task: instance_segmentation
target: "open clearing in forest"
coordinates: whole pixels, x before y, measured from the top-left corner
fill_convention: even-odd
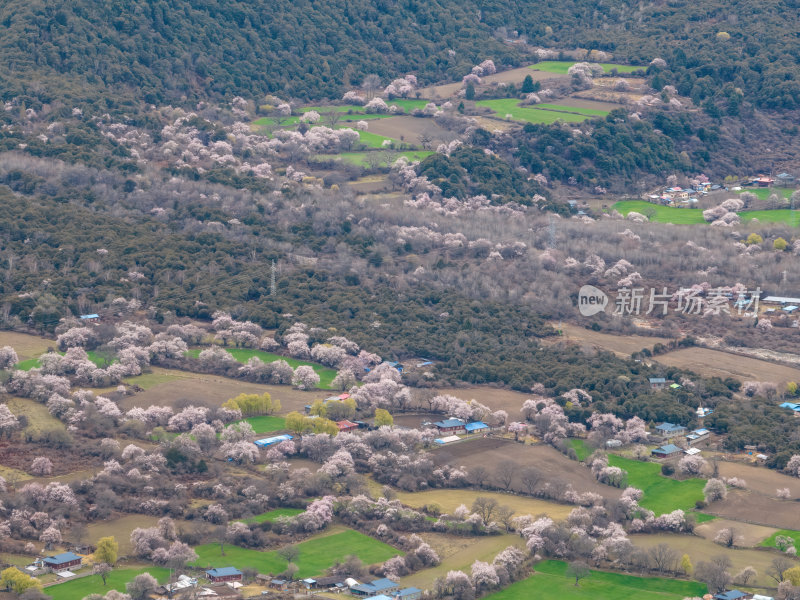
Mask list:
[[[623,108],[621,104],[610,102],[600,101],[569,96],[569,97],[555,99],[553,103],[563,107],[581,109],[595,111],[599,111],[594,114],[607,113],[613,110]]]
[[[469,508],[477,497],[486,497],[495,499],[500,504],[512,508],[515,512],[515,516],[526,515],[546,515],[555,520],[565,519],[575,506],[556,503],[527,497],[504,493],[463,489],[438,489],[419,492],[411,492],[397,491],[397,499],[412,508],[419,509],[428,504],[436,504],[442,509],[443,513],[451,513],[463,503]]]
[[[566,75],[570,67],[580,61],[542,61],[529,66],[529,68],[538,71]],[[604,73],[609,74],[615,70],[619,73],[631,73],[640,70],[644,71],[648,68],[644,66],[625,65],[612,63],[598,63],[603,69]]]
[[[331,161],[340,160],[365,167],[388,166],[404,155],[409,161],[421,161],[434,153],[431,151],[396,151],[389,149],[384,150],[357,152],[344,152],[337,154],[321,154],[310,157],[310,160]]]
[[[491,75],[483,77],[478,89],[482,89],[494,87],[492,84],[508,83],[521,84],[527,75],[530,75],[533,81],[558,80],[568,79],[566,74],[553,73],[540,70],[536,71],[527,66],[519,68],[512,69]],[[436,101],[450,98],[465,86],[460,81],[451,83],[433,86],[421,89],[420,91],[422,98],[429,98]]]
[[[465,466],[468,470],[476,466],[484,466],[492,475],[503,460],[510,460],[518,464],[517,474],[512,481],[512,490],[525,491],[519,476],[525,467],[532,467],[543,476],[536,489],[541,488],[545,483],[571,485],[578,493],[593,492],[616,500],[620,495],[622,490],[598,483],[585,466],[570,459],[553,448],[546,445],[529,446],[499,438],[480,438],[439,448],[431,455],[437,464],[449,464],[455,466]]]
[[[755,580],[755,585],[775,588],[775,582],[767,574],[773,559],[779,553],[753,549],[733,549],[724,547],[711,541],[697,536],[665,533],[661,534],[635,534],[630,536],[631,543],[640,548],[648,549],[664,543],[678,553],[678,562],[683,554],[688,554],[695,568],[700,561],[707,561],[713,557],[723,555],[729,557],[733,565],[730,571],[734,575],[747,566],[752,566],[757,570],[758,574]]]
[[[56,344],[55,340],[48,339],[43,337],[27,334],[10,331],[0,331],[0,346],[9,346],[13,347],[17,354],[20,361],[24,361],[33,358],[37,358],[48,351],[48,348],[55,348]]]
[[[564,336],[553,338],[547,338],[550,343],[556,343],[564,339],[590,345],[597,348],[610,351],[621,356],[630,357],[631,354],[638,352],[645,348],[651,348],[658,343],[667,344],[670,340],[666,338],[637,335],[620,335],[594,331],[580,326],[562,322],[561,327]],[[550,324],[557,329],[557,323]]]
[[[467,537],[436,533],[425,532],[418,535],[435,550],[441,559],[441,563],[437,566],[429,569],[425,569],[399,579],[402,588],[413,586],[422,589],[432,589],[436,578],[446,576],[447,572],[453,570],[461,570],[469,574],[473,562],[477,560],[491,563],[496,555],[509,546],[515,546],[526,552],[524,541],[520,536],[511,534],[495,536]]]
[[[733,477],[738,477],[745,480],[747,490],[754,493],[776,498],[776,489],[789,488],[792,498],[800,498],[800,479],[783,474],[768,468],[732,462],[719,461],[718,466],[720,476],[728,478]],[[800,527],[800,517],[797,525]]]
[[[337,561],[343,561],[345,557],[352,554],[357,556],[366,564],[376,564],[405,553],[397,549],[354,530],[341,527],[334,527],[321,534],[295,545],[300,553],[295,561],[299,569],[295,577],[302,578],[321,575]],[[199,557],[193,565],[202,568],[232,566],[242,569],[252,568],[262,573],[276,575],[285,571],[288,562],[275,551],[264,552],[226,544],[224,557],[217,542],[194,547]]]
[[[588,110],[564,106],[550,105],[546,108],[540,108],[541,105],[521,106],[519,98],[504,98],[491,100],[482,100],[475,102],[476,106],[490,109],[495,117],[501,119],[510,119],[521,122],[535,124],[551,124],[557,121],[574,122],[580,122],[596,116],[605,116],[606,111],[596,111],[600,114],[587,114]]]
[[[406,115],[402,116],[395,116],[370,122],[368,131],[385,137],[416,145],[423,143],[420,138],[423,134],[436,143],[449,141],[455,138],[453,133],[441,127],[431,118],[423,118]]]
[[[750,490],[730,490],[725,500],[714,502],[704,509],[704,512],[737,521],[749,522],[771,527],[786,529],[797,529],[800,522],[798,503],[790,500],[783,500],[768,497]]]
[[[153,576],[161,583],[167,582],[170,572],[167,568],[149,566],[137,568],[116,568],[109,574],[105,586],[100,575],[91,575],[63,583],[46,587],[44,592],[55,600],[80,600],[88,595],[95,594],[103,595],[112,589],[125,593],[125,584],[138,575],[146,572]]]
[[[199,403],[215,406],[219,406],[227,400],[241,393],[270,394],[272,398],[280,400],[283,414],[293,411],[302,411],[305,405],[312,403],[314,399],[323,399],[327,394],[323,391],[303,391],[294,389],[290,386],[256,384],[209,374],[200,374],[176,370],[153,368],[154,373],[160,375],[165,381],[152,385],[144,391],[125,397],[119,403],[122,409],[127,410],[136,406],[145,407],[152,405],[172,406]],[[129,382],[136,383],[137,378],[132,378]]]
[[[800,369],[780,365],[757,359],[711,349],[695,347],[676,350],[658,356],[653,359],[662,364],[692,371],[707,377],[716,376],[723,378],[732,377],[743,381],[747,380],[768,381],[778,384],[780,390],[787,381],[800,381]]]
[[[701,597],[707,590],[706,586],[697,582],[660,578],[648,578],[594,570],[576,586],[575,579],[567,575],[567,563],[560,561],[544,561],[535,565],[533,575],[487,597],[487,600],[517,600],[523,598],[534,598],[541,600],[662,600],[672,599],[677,600],[688,597]]]

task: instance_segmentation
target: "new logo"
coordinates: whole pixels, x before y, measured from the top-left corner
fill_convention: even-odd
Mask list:
[[[581,314],[588,317],[604,311],[608,303],[608,296],[601,290],[591,285],[585,285],[579,289],[578,300],[578,306]]]

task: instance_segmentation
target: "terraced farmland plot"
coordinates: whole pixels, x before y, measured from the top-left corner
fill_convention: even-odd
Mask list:
[[[481,106],[491,109],[497,118],[505,119],[508,114],[512,120],[535,124],[551,124],[557,121],[580,122],[597,115],[591,115],[583,113],[586,109],[556,105],[547,105],[553,108],[539,108],[540,105],[530,106],[520,106],[518,99],[510,98],[506,99],[484,100],[477,101],[476,106]]]
[[[503,590],[487,596],[487,600],[516,600],[524,598],[535,598],[539,600],[663,600],[671,599],[678,600],[687,597],[700,597],[708,591],[704,584],[673,579],[639,577],[601,571],[593,571],[576,586],[574,578],[567,576],[567,563],[559,561],[545,561],[535,565],[535,574],[524,580],[515,583]]]
[[[530,66],[531,69],[556,74],[567,74],[570,67],[574,65],[578,61],[543,61]],[[609,63],[599,63],[605,73],[611,73],[615,68],[618,73],[631,73],[640,70],[646,70],[647,67]]]

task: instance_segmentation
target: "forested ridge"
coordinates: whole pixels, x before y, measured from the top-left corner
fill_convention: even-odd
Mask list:
[[[270,92],[303,99],[337,97],[371,71],[385,78],[413,71],[425,83],[461,78],[478,59],[490,57],[499,65],[510,66],[530,59],[523,44],[504,43],[523,35],[531,45],[568,49],[579,47],[614,52],[615,59],[645,66],[656,56],[665,59],[667,68],[649,74],[656,88],[669,83],[698,103],[712,99],[735,111],[741,96],[755,105],[770,108],[796,108],[800,102],[800,44],[797,3],[791,0],[678,1],[633,5],[622,1],[569,0],[561,3],[433,0],[424,3],[414,0],[236,1],[134,0],[57,2],[12,0],[0,5],[0,85],[4,99],[25,94],[42,103],[65,97],[85,100],[99,96],[113,104],[141,100],[153,103],[241,95],[254,98]]]

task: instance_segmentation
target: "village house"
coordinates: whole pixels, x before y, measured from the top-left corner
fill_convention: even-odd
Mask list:
[[[750,600],[753,598],[753,594],[740,591],[741,590],[729,590],[731,591],[722,592],[715,595],[713,597],[714,600]]]
[[[488,425],[479,421],[467,423],[464,427],[467,434],[482,433],[487,433],[490,429]]]
[[[657,377],[653,378],[649,378],[650,388],[654,390],[659,390],[663,389],[667,386],[667,382],[665,378],[661,377]]]
[[[207,578],[214,583],[222,583],[232,581],[241,581],[243,577],[243,572],[234,567],[224,567],[220,568],[216,568],[208,570],[205,573]]]
[[[269,588],[282,591],[288,590],[289,586],[289,582],[287,580],[279,579],[272,579],[269,583]]]
[[[82,562],[82,557],[72,552],[65,552],[53,556],[47,557],[42,560],[43,567],[54,572],[62,571],[81,566]]]
[[[655,427],[657,434],[661,436],[666,439],[678,436],[685,435],[686,431],[685,427],[681,425],[672,424],[672,423],[665,422]]]
[[[348,420],[343,420],[336,423],[340,433],[343,433],[355,431],[359,428],[359,424]]]
[[[783,408],[787,409],[793,412],[796,416],[800,416],[800,403],[784,402],[779,405],[782,409]]]
[[[462,434],[466,432],[466,422],[460,419],[453,418],[435,422],[433,424],[438,430],[440,434],[447,434],[451,435],[458,434]]]
[[[381,578],[368,583],[358,584],[350,587],[350,591],[352,595],[368,598],[372,596],[394,594],[400,591],[400,587],[398,583],[388,578]]]
[[[666,445],[653,449],[651,452],[652,455],[657,458],[668,458],[676,455],[682,452],[681,448],[673,444],[666,444]]]
[[[710,431],[704,428],[700,428],[693,431],[686,436],[687,439],[690,444],[706,438],[710,435]]]

